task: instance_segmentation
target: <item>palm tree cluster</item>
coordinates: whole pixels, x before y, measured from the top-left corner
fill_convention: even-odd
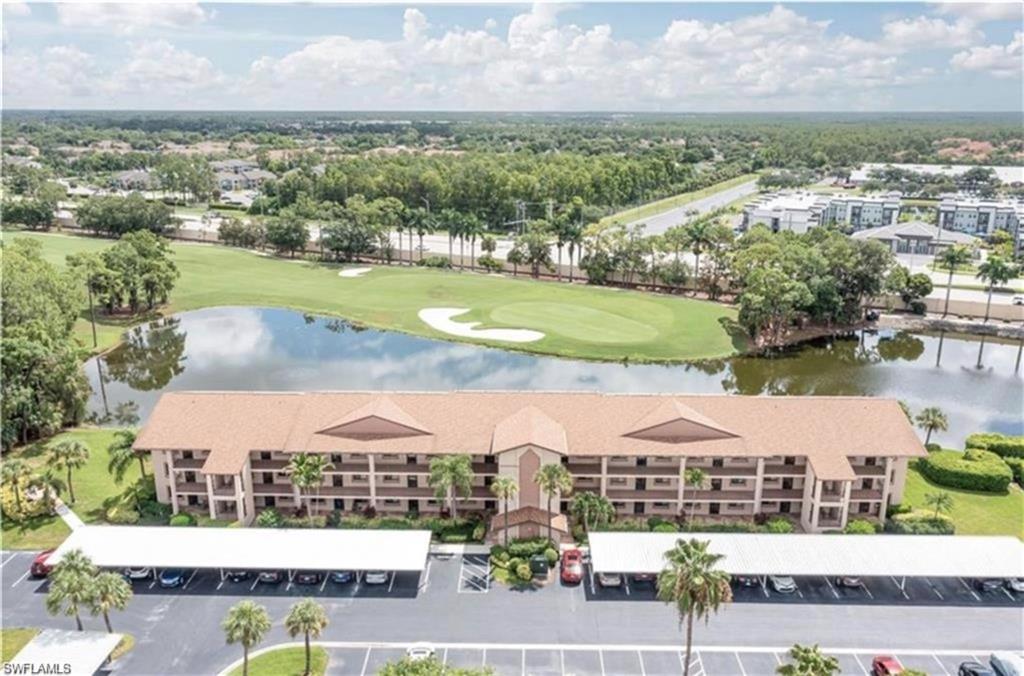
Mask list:
[[[38,471],[34,472],[32,466],[20,458],[12,458],[4,461],[0,467],[0,475],[4,485],[10,488],[14,499],[15,510],[19,516],[23,515],[26,507],[25,501],[27,492],[39,493],[43,505],[49,513],[53,511],[55,500],[63,491],[68,490],[70,503],[74,504],[75,498],[73,483],[73,473],[87,464],[90,456],[90,449],[86,444],[76,439],[64,439],[47,448],[45,456],[46,462]]]
[[[108,634],[113,632],[110,616],[112,610],[125,610],[133,594],[130,584],[118,573],[108,571],[100,572],[88,557],[79,549],[66,552],[50,573],[50,584],[45,603],[47,610],[50,614],[74,617],[77,629],[83,631],[81,612],[86,609],[93,615],[102,615]]]
[[[572,491],[572,477],[565,465],[552,463],[543,465],[538,469],[534,477],[534,481],[545,493],[547,505],[548,539],[553,541],[552,507],[552,502],[556,494],[560,497],[569,495]]]
[[[450,515],[453,519],[457,518],[457,499],[460,495],[463,499],[470,497],[472,490],[473,471],[471,457],[465,454],[438,456],[431,459],[429,467],[430,472],[428,480],[429,485],[435,489],[435,495],[447,502]]]
[[[322,485],[325,471],[334,467],[326,456],[314,453],[298,453],[291,456],[286,471],[290,476],[291,482],[305,495],[307,502],[306,509],[309,520],[312,526],[314,509],[313,500],[319,498],[319,490]]]
[[[272,626],[271,620],[266,608],[248,599],[236,604],[230,609],[222,624],[226,637],[226,641],[229,645],[240,644],[243,650],[242,676],[249,676],[249,651],[261,642]],[[329,622],[325,608],[310,597],[299,601],[293,605],[284,620],[285,629],[292,638],[302,635],[304,637],[305,659],[304,676],[308,676],[311,671],[311,640],[319,638]]]
[[[916,415],[914,419],[918,427],[926,431],[925,445],[927,446],[934,431],[944,431],[948,429],[948,420],[944,412],[939,407],[928,407],[923,409]]]

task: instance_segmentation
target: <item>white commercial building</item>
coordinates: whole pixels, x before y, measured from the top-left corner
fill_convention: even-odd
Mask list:
[[[858,169],[851,171],[849,182],[858,185],[870,180],[872,172],[889,167],[926,175],[942,175],[954,178],[963,174],[969,170],[978,168],[978,165],[950,165],[928,164],[900,164],[866,163]],[[992,169],[1001,183],[1009,185],[1018,185],[1024,183],[1024,167],[1018,166],[985,166],[981,168]]]
[[[967,233],[982,237],[990,235],[997,230],[1006,230],[1019,242],[1020,223],[1024,220],[1024,201],[985,199],[957,195],[943,196],[938,207],[938,221],[941,229]]]
[[[781,192],[762,196],[744,207],[741,227],[744,231],[758,224],[765,225],[775,232],[784,231],[803,233],[813,227],[832,224],[849,227],[854,230],[892,225],[898,221],[900,210],[900,194],[896,192],[879,195],[827,195],[811,192]]]

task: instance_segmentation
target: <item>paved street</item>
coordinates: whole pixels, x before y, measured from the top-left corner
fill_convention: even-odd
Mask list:
[[[688,212],[696,211],[700,215],[725,206],[736,200],[757,193],[757,180],[750,181],[693,201],[679,207],[629,223],[630,226],[640,223],[646,224],[646,234],[661,234],[672,227],[688,221],[693,216],[687,216]]]
[[[581,646],[639,646],[644,649],[678,648],[679,634],[676,617],[668,606],[653,600],[653,590],[631,583],[618,590],[602,590],[587,583],[566,587],[556,581],[540,589],[519,592],[488,580],[479,557],[454,555],[447,558],[432,557],[423,575],[397,574],[385,585],[323,583],[306,587],[284,583],[277,586],[222,582],[215,571],[192,574],[184,588],[165,590],[149,581],[135,582],[135,596],[126,612],[112,614],[113,629],[134,633],[137,647],[119,663],[117,674],[215,673],[238,658],[237,647],[224,645],[220,623],[231,604],[249,597],[266,606],[275,624],[265,641],[267,645],[290,640],[280,623],[292,603],[307,595],[324,604],[332,621],[322,640],[370,643],[428,641],[436,644],[469,643],[556,645],[570,654],[570,664],[594,664]],[[705,626],[695,628],[695,643],[708,649],[741,645],[785,647],[797,642],[868,652],[920,650],[983,652],[999,649],[1023,649],[1024,617],[1021,600],[999,592],[982,597],[959,580],[910,580],[903,594],[893,580],[870,578],[867,592],[838,590],[825,579],[798,579],[799,593],[785,597],[758,587],[737,590],[737,600]],[[74,628],[73,618],[47,616],[43,603],[47,583],[26,577],[32,552],[3,552],[1,561],[4,625]],[[510,647],[508,652],[489,653],[488,663],[513,672],[516,656],[522,664],[522,647]],[[552,655],[531,649],[526,656],[530,664],[550,664]],[[85,617],[86,629],[102,629],[102,619]],[[609,662],[628,657],[619,654],[604,665],[606,673],[621,673]],[[659,673],[649,662],[645,651],[644,670]],[[531,667],[528,673],[546,673],[546,669]],[[723,673],[705,665],[708,674]]]

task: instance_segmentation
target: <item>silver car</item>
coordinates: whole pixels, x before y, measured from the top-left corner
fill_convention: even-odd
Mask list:
[[[793,593],[797,591],[797,586],[794,579],[789,576],[778,576],[774,575],[769,577],[769,581],[773,589],[778,593],[787,594]]]
[[[621,587],[623,583],[622,575],[615,573],[598,573],[597,578],[598,584],[602,587]]]
[[[1024,593],[1024,579],[1020,578],[1010,578],[1005,581],[1005,587],[1009,590],[1016,593]]]
[[[368,571],[365,575],[364,580],[367,585],[380,585],[388,583],[388,573],[384,571]]]

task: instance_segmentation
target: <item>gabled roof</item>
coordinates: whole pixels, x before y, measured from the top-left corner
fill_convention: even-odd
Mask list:
[[[316,433],[345,438],[360,439],[377,439],[429,435],[430,431],[387,396],[382,395],[320,429]]]
[[[674,399],[666,399],[634,424],[623,436],[667,443],[682,443],[690,441],[707,441],[732,438],[739,436],[715,421]]]
[[[563,426],[535,406],[529,405],[496,423],[492,437],[491,452],[495,454],[505,451],[529,445],[540,447],[561,454],[567,454],[568,448],[565,430]]]
[[[555,514],[542,509],[530,506],[523,506],[507,513],[507,522],[509,528],[529,523],[541,525],[546,528],[550,525],[555,530],[562,532],[569,532],[567,517],[563,514]],[[492,517],[490,529],[493,533],[504,530],[506,522],[506,514],[498,513]]]

